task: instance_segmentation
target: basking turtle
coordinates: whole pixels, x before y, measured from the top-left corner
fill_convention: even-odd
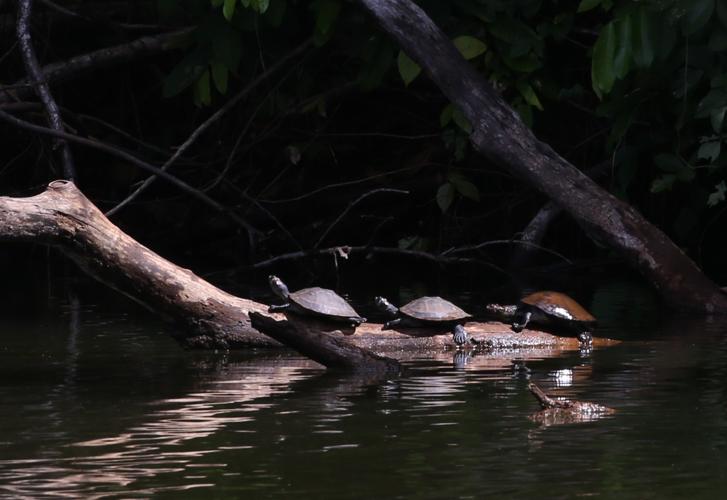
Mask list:
[[[421,297],[410,302],[398,309],[386,299],[380,296],[375,298],[375,303],[378,308],[396,318],[385,323],[382,329],[387,329],[397,325],[412,327],[423,327],[446,324],[452,325],[453,339],[456,345],[463,345],[467,340],[467,334],[461,323],[472,316],[457,306],[446,300],[439,297]]]
[[[584,308],[573,299],[563,293],[551,291],[539,291],[531,294],[521,299],[520,303],[516,305],[507,305],[489,304],[486,308],[488,312],[512,321],[512,329],[517,332],[525,328],[529,322],[556,324],[578,332],[578,337],[583,347],[588,347],[592,342],[591,330],[596,326],[596,319]]]
[[[280,305],[271,305],[268,310],[272,312],[286,309],[298,314],[327,318],[331,320],[352,323],[356,326],[365,322],[366,318],[360,316],[347,301],[331,290],[317,287],[302,289],[291,294],[286,286],[277,276],[271,275],[268,278],[272,291],[287,303]]]

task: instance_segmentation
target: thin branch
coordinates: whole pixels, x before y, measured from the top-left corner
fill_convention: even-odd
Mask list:
[[[164,27],[157,25],[121,23],[106,19],[90,17],[78,13],[55,3],[49,0],[38,0],[47,7],[63,15],[89,23],[98,24],[105,24],[117,28],[127,30],[157,30]]]
[[[363,194],[349,204],[347,208],[332,222],[320,237],[314,246],[314,248],[318,248],[330,232],[346,215],[354,206],[368,197],[380,193],[391,193],[408,195],[411,192],[405,190],[386,188],[378,188]]]
[[[223,116],[256,87],[273,73],[284,66],[289,60],[307,49],[312,40],[307,40],[285,56],[269,69],[260,75],[252,81],[237,94],[193,131],[187,139],[165,163],[161,168],[161,171],[166,171],[179,157],[189,147],[195,142],[197,138],[213,124]],[[138,196],[155,181],[156,176],[151,176],[144,181],[138,188],[118,204],[106,213],[106,216],[110,217],[134,200]]]
[[[504,245],[520,245],[538,249],[542,251],[556,256],[568,263],[572,265],[572,261],[563,255],[555,251],[527,241],[517,240],[492,240],[475,245],[467,246],[450,249],[442,253],[443,256],[461,253],[469,251],[478,250],[489,246]]]
[[[341,187],[345,187],[362,183],[375,179],[390,176],[399,173],[420,168],[427,164],[417,164],[414,165],[391,171],[381,173],[359,179],[326,185],[304,194],[295,197],[273,200],[258,200],[262,203],[271,204],[279,204],[300,201],[320,193],[327,190]]]
[[[42,76],[30,79],[45,84],[51,83],[56,84],[77,77],[87,71],[94,70],[133,60],[142,56],[151,56],[180,47],[188,36],[193,32],[195,28],[186,28],[178,31],[157,35],[141,37],[130,42],[97,50],[89,53],[73,57],[67,60],[49,64],[41,68]],[[8,87],[0,87],[0,102],[9,102],[13,99],[22,100],[32,93],[30,88],[21,89],[12,93],[4,90]],[[15,85],[28,83],[24,80],[19,80]]]
[[[104,143],[44,127],[22,120],[0,109],[0,119],[26,130],[63,139],[95,149],[125,160],[140,168],[160,177],[185,192],[200,200],[214,209],[223,213],[238,224],[246,229],[252,244],[252,235],[260,232],[237,215],[207,195],[176,177],[122,150]]]
[[[23,62],[31,82],[40,82],[34,89],[44,106],[50,126],[55,131],[63,132],[63,125],[58,106],[50,91],[48,83],[40,83],[45,79],[32,44],[29,25],[32,8],[32,0],[18,0],[17,35]],[[69,144],[64,140],[56,140],[54,148],[60,148],[62,161],[64,178],[73,181],[77,178]]]
[[[375,246],[339,246],[322,249],[316,249],[293,252],[276,256],[266,260],[260,261],[246,267],[252,269],[259,269],[269,267],[284,261],[295,260],[316,256],[329,255],[346,258],[353,253],[359,253],[389,255],[408,257],[427,261],[438,265],[457,264],[468,264],[483,265],[493,269],[504,274],[509,275],[505,270],[491,263],[478,259],[454,257],[450,257],[414,250]]]

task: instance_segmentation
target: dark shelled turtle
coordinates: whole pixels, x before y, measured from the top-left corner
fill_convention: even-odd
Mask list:
[[[272,312],[286,309],[298,314],[313,316],[359,325],[367,320],[360,316],[347,301],[331,290],[319,287],[307,288],[290,293],[286,285],[276,276],[270,275],[268,279],[272,290],[276,295],[287,302],[281,305],[271,305],[268,310]]]
[[[490,304],[486,307],[487,311],[500,317],[504,317],[512,321],[512,329],[518,332],[525,328],[529,322],[553,324],[578,332],[578,337],[583,346],[589,346],[592,341],[592,330],[596,324],[596,318],[572,298],[560,292],[548,291],[539,291],[526,296],[516,305],[506,305]]]
[[[382,329],[387,329],[393,326],[426,327],[437,325],[452,325],[453,338],[456,345],[464,345],[467,341],[467,334],[461,323],[472,317],[462,309],[448,301],[439,297],[421,297],[410,302],[398,309],[383,297],[375,297],[375,303],[378,308],[396,318],[385,323]]]

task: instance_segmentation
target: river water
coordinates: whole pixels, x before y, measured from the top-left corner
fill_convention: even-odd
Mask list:
[[[621,344],[582,355],[577,352],[543,352],[528,360],[530,378],[552,394],[596,402],[617,409],[615,414],[588,423],[542,426],[527,418],[539,409],[527,390],[527,376],[509,370],[509,359],[518,353],[500,354],[500,361],[483,354],[455,363],[451,352],[407,356],[405,377],[376,381],[331,375],[314,363],[289,352],[205,353],[184,352],[170,339],[168,327],[151,315],[102,304],[88,303],[90,299],[62,298],[42,315],[8,315],[0,321],[0,495],[8,497],[129,498],[159,497],[180,498],[576,498],[724,498],[727,494],[727,324],[716,320],[689,321],[655,309],[647,294],[630,284],[612,283],[595,290],[586,304],[602,320],[597,335],[623,339]]]

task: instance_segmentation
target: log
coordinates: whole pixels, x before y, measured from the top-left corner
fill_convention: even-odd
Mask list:
[[[253,327],[313,360],[322,364],[328,368],[342,371],[376,373],[395,375],[401,374],[401,365],[394,359],[378,355],[367,349],[357,346],[343,338],[342,331],[326,322],[288,318],[279,321],[274,318],[255,312],[250,312],[250,316]]]
[[[471,142],[475,150],[542,192],[571,215],[591,237],[614,250],[653,284],[666,302],[676,308],[709,313],[727,313],[727,298],[665,234],[649,222],[636,210],[601,188],[591,179],[538,139],[480,73],[464,59],[454,45],[422,9],[409,0],[357,0],[361,5],[371,13],[380,26],[428,75],[453,104],[459,107],[472,125]]]
[[[286,318],[280,314],[268,314],[266,305],[227,293],[195,275],[192,271],[177,266],[136,241],[116,226],[69,181],[54,181],[40,194],[25,198],[0,197],[0,239],[38,243],[57,247],[91,275],[180,326],[173,335],[184,346],[190,348],[225,349],[253,347],[280,347],[281,343],[261,333],[251,324],[249,314],[253,312],[265,314],[276,321]],[[382,330],[382,324],[366,323],[344,337],[350,344],[376,352],[396,352],[399,357],[408,352],[437,352],[455,347],[449,330],[421,329]],[[576,350],[580,347],[577,339],[560,337],[532,329],[514,334],[506,324],[494,322],[470,322],[465,325],[471,337],[491,349],[511,349]],[[594,338],[594,347],[612,345],[616,341]]]

